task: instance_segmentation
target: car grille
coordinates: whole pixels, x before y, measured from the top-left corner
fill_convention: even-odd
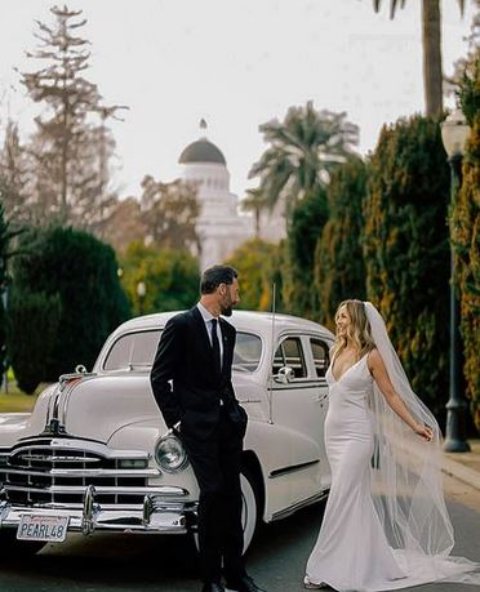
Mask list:
[[[25,444],[6,455],[4,450],[0,451],[0,484],[3,484],[3,499],[17,506],[32,506],[55,507],[59,506],[82,507],[85,491],[90,484],[96,489],[95,501],[103,506],[134,505],[142,505],[145,493],[138,490],[147,486],[148,475],[145,468],[135,469],[124,469],[126,458],[109,458],[86,448],[60,447],[57,440],[55,446],[51,446],[49,441],[42,440]]]

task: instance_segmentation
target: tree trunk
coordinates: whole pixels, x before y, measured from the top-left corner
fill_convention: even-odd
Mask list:
[[[443,78],[442,71],[441,38],[440,0],[422,0],[422,20],[424,84],[426,111],[426,116],[440,114],[443,110],[443,93],[442,84]]]

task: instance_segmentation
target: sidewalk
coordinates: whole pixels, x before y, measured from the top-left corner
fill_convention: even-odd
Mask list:
[[[471,452],[459,453],[444,453],[442,468],[443,472],[467,484],[476,489],[480,492],[480,439],[472,439],[468,441],[471,448]]]

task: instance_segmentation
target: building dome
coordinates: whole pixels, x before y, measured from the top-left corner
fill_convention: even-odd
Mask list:
[[[226,166],[226,160],[219,148],[205,138],[202,138],[188,145],[182,152],[179,159],[179,164],[200,163],[214,163]]]

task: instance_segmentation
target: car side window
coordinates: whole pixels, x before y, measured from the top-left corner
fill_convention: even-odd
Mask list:
[[[281,367],[287,366],[293,370],[295,379],[304,378],[307,376],[307,371],[300,338],[296,337],[288,337],[281,342],[275,354],[273,368],[273,373],[277,374]]]
[[[321,378],[325,377],[326,371],[329,365],[329,348],[327,344],[323,341],[315,338],[311,338],[310,342],[316,375],[316,376]]]

